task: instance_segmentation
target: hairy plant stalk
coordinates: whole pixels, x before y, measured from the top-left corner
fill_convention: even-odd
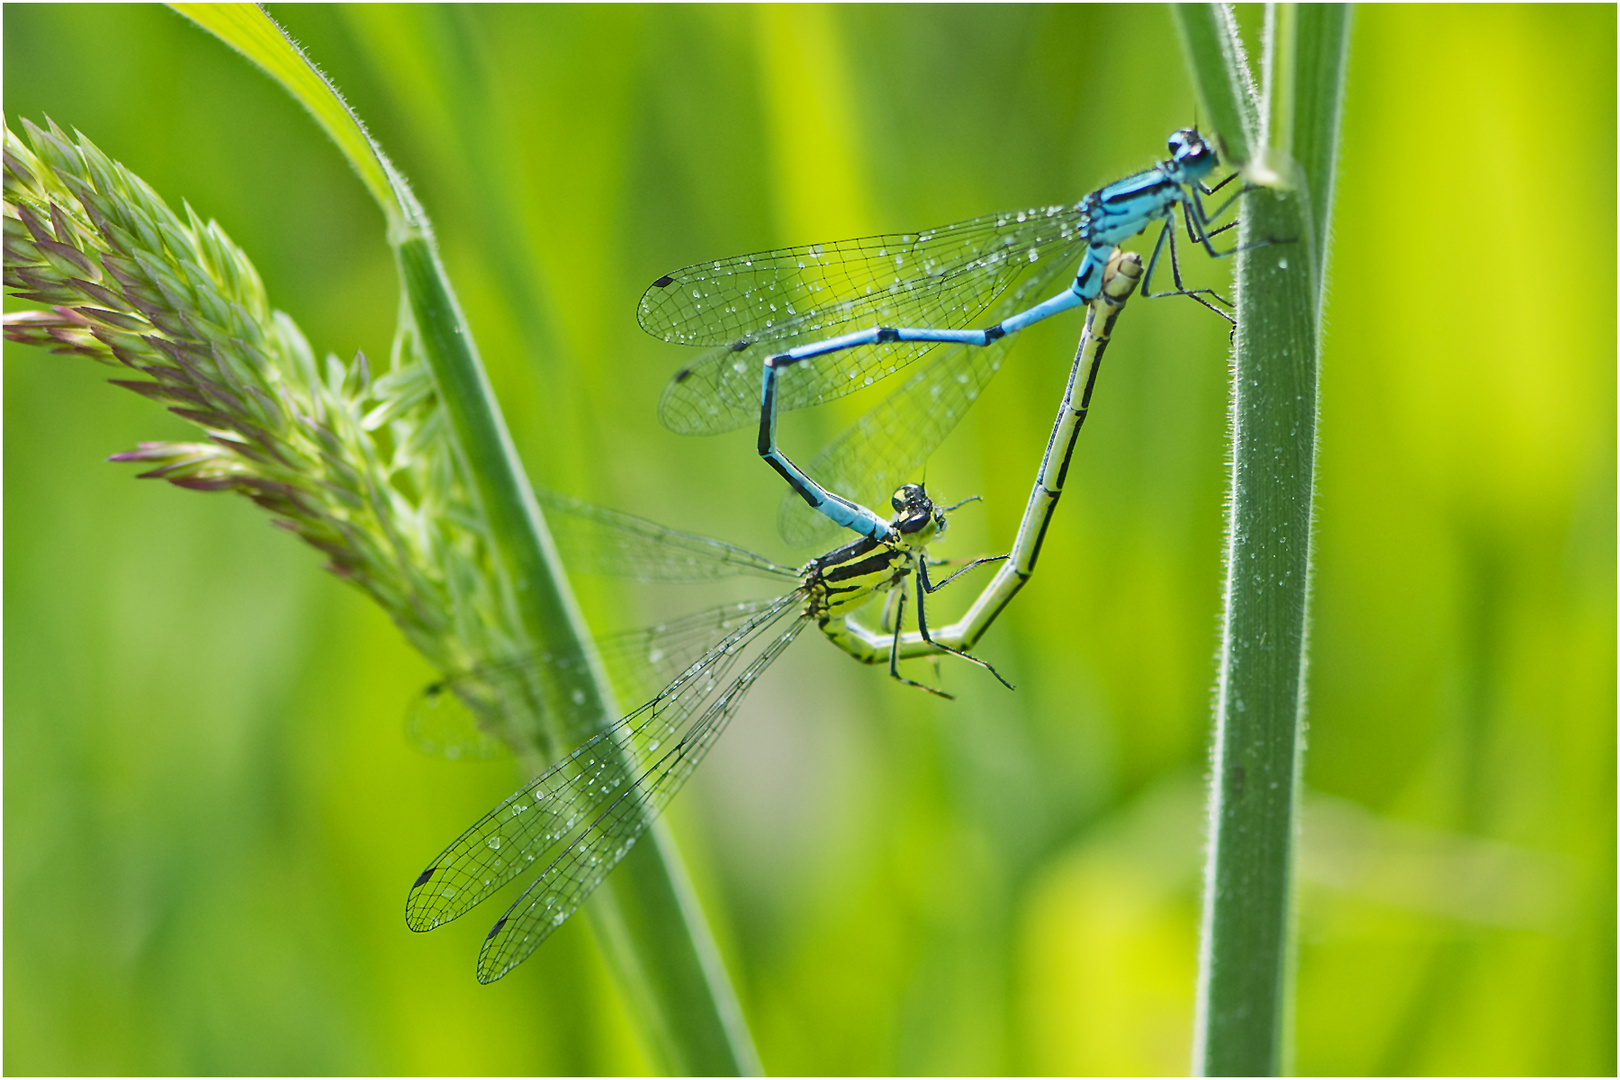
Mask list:
[[[429,225],[406,185],[330,85],[260,10],[234,5],[186,5],[184,12],[260,63],[304,103],[343,149],[385,210],[407,300],[386,373],[375,378],[364,358],[318,361],[291,320],[271,308],[251,264],[214,224],[173,214],[149,188],[81,138],[28,126],[28,144],[6,132],[6,281],[16,294],[54,307],[6,317],[11,338],[128,367],[146,378],[120,381],[203,427],[207,442],[146,444],[118,458],[152,465],[145,475],[195,489],[241,491],[328,557],[328,566],[375,598],[434,665],[447,672],[519,655],[550,654],[555,677],[535,681],[534,700],[487,717],[489,743],[512,748],[531,770],[617,715],[617,705],[595,655],[435,251]],[[718,1074],[758,1071],[757,1058],[713,942],[666,829],[656,824],[586,910],[656,1064],[665,1071]]]
[[[1342,5],[1302,9],[1286,4],[1268,11],[1263,102],[1255,109],[1245,99],[1248,80],[1230,12],[1207,5],[1182,5],[1176,11],[1193,78],[1211,116],[1237,119],[1239,130],[1218,130],[1227,145],[1249,147],[1247,176],[1258,186],[1244,197],[1235,278],[1240,307],[1233,370],[1232,415],[1233,448],[1225,597],[1210,793],[1210,835],[1202,929],[1194,1067],[1202,1075],[1275,1075],[1285,1068],[1292,1011],[1292,875],[1302,757],[1318,383],[1319,329],[1327,232],[1348,19]]]

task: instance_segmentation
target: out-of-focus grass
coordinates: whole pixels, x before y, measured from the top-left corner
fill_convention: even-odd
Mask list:
[[[1614,181],[1602,134],[1616,127],[1613,9],[1366,9],[1355,22],[1324,360],[1308,785],[1335,800],[1305,817],[1297,1049],[1300,1072],[1612,1072],[1614,1068]],[[471,977],[482,919],[419,938],[402,927],[403,892],[425,858],[511,788],[510,766],[449,764],[414,755],[400,735],[405,698],[427,675],[380,616],[245,506],[136,483],[102,456],[187,430],[79,364],[6,347],[6,1061],[9,1072],[584,1072],[643,1066],[586,931],[566,926],[528,965],[491,989]],[[1219,583],[1226,339],[1191,303],[1138,306],[1114,343],[1037,580],[982,647],[1021,687],[1013,696],[964,667],[941,668],[959,702],[936,704],[826,650],[805,647],[770,673],[673,813],[771,1072],[1176,1071],[1190,1050],[1199,817]],[[657,428],[653,404],[681,355],[635,329],[633,302],[658,273],[703,257],[1069,199],[1151,160],[1193,110],[1166,14],[1156,9],[290,8],[274,11],[336,78],[420,189],[532,475],[548,485],[771,551],[779,486],[741,437],[681,441]],[[320,349],[385,351],[397,299],[375,208],[293,103],[215,42],[162,8],[5,8],[7,112],[77,125],[165,193],[221,220]],[[990,549],[1011,535],[1078,329],[1035,327],[927,477],[941,494],[987,496],[953,523],[953,554]],[[1420,301],[1389,310],[1380,291],[1393,251],[1421,267]],[[1581,215],[1520,268],[1524,238],[1543,236],[1547,182]],[[862,403],[784,424],[788,445],[810,447]],[[614,590],[594,589],[593,616],[610,625],[639,619]]]

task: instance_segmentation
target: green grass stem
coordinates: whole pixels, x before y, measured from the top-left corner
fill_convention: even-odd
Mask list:
[[[618,717],[618,706],[588,643],[590,638],[478,357],[477,350],[434,247],[429,224],[406,185],[331,84],[265,13],[238,5],[181,5],[182,12],[257,63],[306,106],[342,149],[385,212],[411,319],[447,410],[457,444],[490,525],[493,543],[527,646],[563,658],[546,693],[579,707],[543,710],[559,729],[547,733],[554,748],[570,748],[589,730]],[[607,880],[586,910],[616,980],[629,1001],[656,1067],[669,1073],[723,1075],[757,1073],[761,1069],[734,993],[667,829],[655,826]]]
[[[1230,14],[1212,6],[1186,5],[1176,11],[1195,84],[1217,125],[1236,117],[1246,130],[1217,129],[1227,147],[1250,146],[1248,176],[1259,186],[1244,197],[1235,279],[1239,308],[1231,402],[1233,447],[1224,610],[1209,802],[1209,835],[1193,1067],[1202,1075],[1276,1075],[1285,1069],[1292,1007],[1292,881],[1302,758],[1318,387],[1318,349],[1323,273],[1348,23],[1345,7],[1279,5],[1267,13],[1260,139],[1254,141],[1243,89],[1249,84]]]

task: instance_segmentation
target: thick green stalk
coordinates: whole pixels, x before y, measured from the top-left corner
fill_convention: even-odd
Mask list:
[[[1345,70],[1347,62],[1351,9],[1347,4],[1310,4],[1297,7],[1296,18],[1294,124],[1292,134],[1293,155],[1307,180],[1313,243],[1313,272],[1317,277],[1317,298],[1325,291],[1325,279]]]
[[[1287,4],[1268,13],[1263,133],[1250,158],[1250,176],[1262,185],[1244,197],[1235,282],[1239,305],[1232,401],[1233,453],[1225,602],[1210,801],[1211,834],[1202,930],[1194,1068],[1204,1075],[1276,1075],[1284,1068],[1291,1010],[1293,854],[1302,759],[1322,273],[1348,23],[1344,8],[1296,9]],[[1222,71],[1242,50],[1233,42],[1212,44],[1197,26],[1230,29],[1231,20],[1206,11],[1178,11],[1196,86],[1228,100],[1211,115],[1241,115],[1236,89],[1246,83],[1242,72]]]
[[[587,643],[590,638],[480,362],[473,340],[432,243],[430,227],[405,183],[331,85],[263,11],[240,5],[183,5],[180,10],[256,62],[294,94],[333,137],[382,206],[399,265],[406,302],[491,533],[527,646],[560,658],[543,692],[551,702],[572,704],[540,710],[555,730],[546,732],[553,747],[566,748],[619,714],[608,684]],[[758,1073],[760,1066],[735,996],[668,831],[656,823],[602,886],[586,909],[616,980],[630,1002],[656,1066],[670,1073],[721,1075]]]
[[[1297,777],[1300,753],[1316,407],[1316,320],[1308,270],[1296,245],[1278,245],[1251,254],[1237,272],[1241,314],[1232,402],[1233,462],[1226,591],[1211,797],[1211,836],[1202,943],[1202,1070],[1206,1075],[1277,1074],[1281,1063]],[[1247,197],[1242,238],[1303,236],[1307,219],[1296,194],[1267,191]]]
[[[532,643],[557,657],[546,692],[555,701],[573,701],[579,708],[549,708],[542,712],[568,729],[549,732],[555,744],[568,748],[619,714],[606,680],[585,642],[590,641],[582,615],[561,573],[555,548],[503,422],[472,342],[430,243],[417,237],[398,246],[405,291],[459,442],[506,559],[519,612]],[[657,822],[599,888],[586,911],[622,990],[629,996],[660,1067],[671,1074],[735,1075],[761,1072],[734,996],[668,830]]]

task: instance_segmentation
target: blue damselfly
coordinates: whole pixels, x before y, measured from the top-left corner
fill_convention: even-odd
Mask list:
[[[889,525],[883,517],[829,487],[867,498],[914,471],[956,423],[994,374],[1016,331],[1096,298],[1114,245],[1164,221],[1143,279],[1143,296],[1188,295],[1221,314],[1213,290],[1184,288],[1175,254],[1175,212],[1179,206],[1187,235],[1215,258],[1232,253],[1216,250],[1211,238],[1228,228],[1211,225],[1234,200],[1207,212],[1202,201],[1238,174],[1208,188],[1202,181],[1219,165],[1216,150],[1195,129],[1182,129],[1169,136],[1169,157],[1152,168],[1091,192],[1075,204],[993,214],[916,233],[891,234],[761,252],[697,264],[661,277],[645,292],[638,309],[639,324],[655,338],[711,350],[673,376],[660,405],[661,420],[679,434],[712,434],[759,422],[758,449],[810,509],[862,535],[882,536]],[[775,415],[857,391],[901,369],[942,343],[948,346],[894,396],[828,447],[809,468],[825,485],[798,468],[776,445]],[[1175,288],[1157,295],[1149,291],[1154,270],[1168,247]],[[814,524],[783,515],[790,541],[816,536]],[[1079,266],[1067,286],[1041,299],[1079,258]]]

